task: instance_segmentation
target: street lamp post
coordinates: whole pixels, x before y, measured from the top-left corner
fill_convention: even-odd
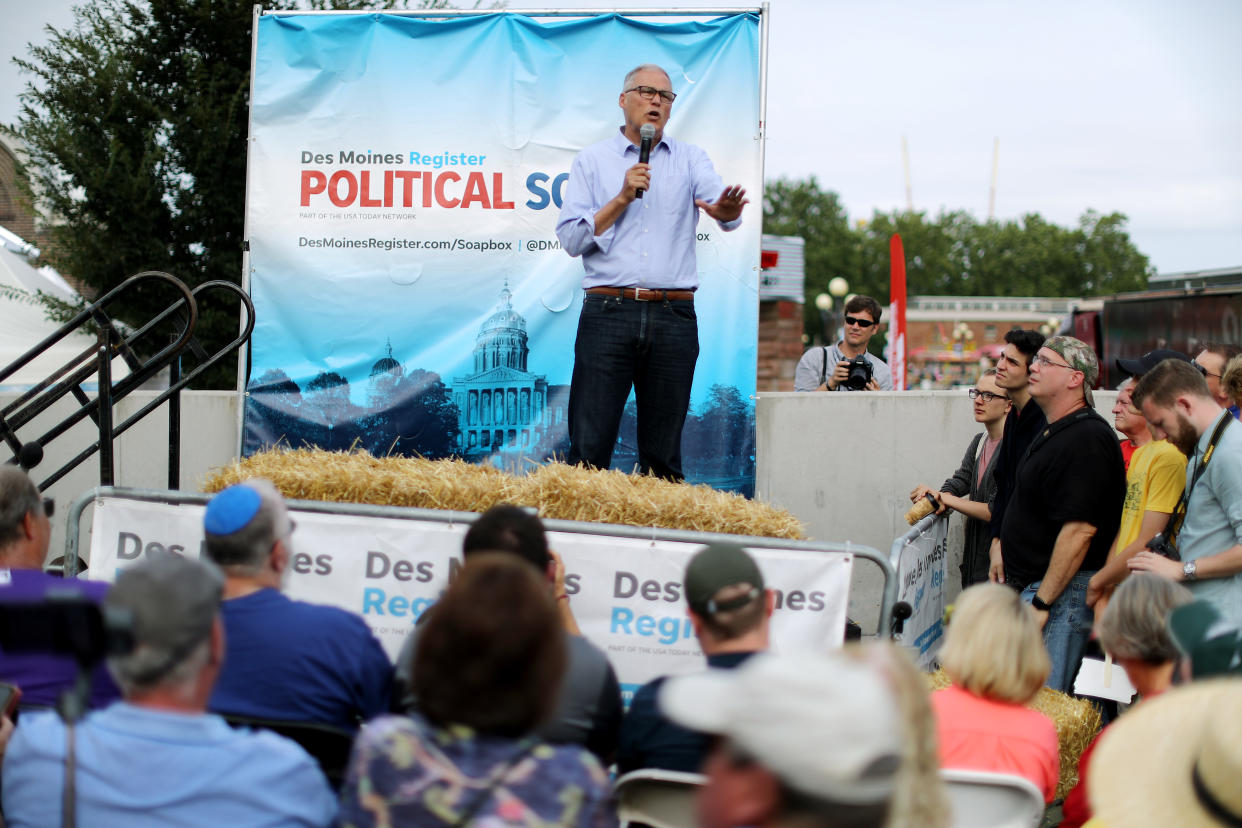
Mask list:
[[[815,298],[814,303],[819,312],[821,341],[825,345],[829,345],[829,329],[831,314],[833,307],[833,301],[832,297],[824,293],[819,293]]]
[[[828,287],[829,292],[838,302],[842,302],[842,314],[844,318],[844,306],[848,301],[847,294],[849,294],[849,283],[845,278],[838,276],[830,280]],[[836,332],[834,327],[832,343],[835,343]],[[842,322],[842,331],[844,327],[844,319]],[[833,344],[828,342],[826,339],[826,344]]]

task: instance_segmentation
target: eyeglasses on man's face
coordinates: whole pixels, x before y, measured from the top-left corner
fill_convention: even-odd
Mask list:
[[[650,86],[637,86],[630,89],[625,90],[626,93],[633,92],[637,92],[644,100],[653,101],[657,96],[664,102],[671,104],[676,99],[677,94],[669,90],[660,90]]]
[[[1041,354],[1036,354],[1032,359],[1032,365],[1038,365],[1042,367],[1053,366],[1065,368],[1074,371],[1078,370],[1067,364],[1056,362]]]
[[[844,319],[845,324],[851,326],[856,326],[866,328],[876,324],[873,320],[846,315]]]
[[[967,391],[970,399],[974,400],[982,398],[985,403],[989,403],[995,400],[1008,400],[1009,396],[987,391],[982,391],[976,388],[972,388]]]

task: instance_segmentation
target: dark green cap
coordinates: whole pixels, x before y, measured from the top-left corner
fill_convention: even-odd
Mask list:
[[[725,542],[715,542],[705,546],[693,556],[687,566],[684,579],[685,596],[690,609],[702,615],[713,614],[740,608],[756,598],[764,589],[763,577],[755,561],[740,544]],[[715,602],[715,596],[723,588],[747,583],[753,588],[751,592],[724,602]]]
[[[1242,673],[1242,634],[1236,626],[1221,616],[1213,605],[1200,599],[1174,609],[1169,616],[1168,626],[1175,643],[1190,658],[1193,678],[1197,680],[1214,676],[1232,675]]]

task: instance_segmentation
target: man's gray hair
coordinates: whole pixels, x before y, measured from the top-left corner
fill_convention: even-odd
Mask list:
[[[0,467],[0,550],[4,550],[22,537],[22,526],[25,516],[32,512],[39,513],[43,510],[42,498],[36,486],[26,473],[15,466],[5,465]]]
[[[120,573],[105,598],[105,607],[115,613],[123,613],[131,619],[134,647],[128,654],[109,657],[108,666],[126,698],[142,690],[193,683],[209,659],[211,630],[217,617],[222,596],[223,576],[212,563],[180,557],[170,552],[151,556]]]
[[[662,67],[653,63],[646,63],[638,66],[628,72],[623,80],[622,93],[631,88],[633,78],[639,73],[645,71],[657,71],[663,74],[669,81],[671,87],[671,77],[667,71]]]
[[[210,642],[205,638],[183,658],[177,659],[178,653],[174,653],[167,648],[155,646],[137,646],[129,655],[108,657],[107,666],[124,697],[128,698],[137,693],[159,687],[178,687],[193,683],[210,658]]]
[[[269,480],[255,478],[238,485],[257,493],[259,500],[258,508],[250,519],[233,532],[216,534],[211,531],[209,521],[204,533],[206,554],[214,563],[227,571],[242,574],[255,574],[264,567],[276,541],[287,536],[292,527],[282,495]]]
[[[1167,628],[1168,614],[1175,608],[1191,602],[1193,597],[1187,587],[1155,574],[1138,572],[1130,574],[1116,590],[1109,602],[1097,626],[1101,646],[1116,659],[1131,659],[1154,665],[1180,660],[1181,655]]]

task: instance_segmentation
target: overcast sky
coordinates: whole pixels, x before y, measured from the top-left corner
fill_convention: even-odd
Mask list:
[[[929,3],[912,0],[772,0],[770,16],[766,178],[816,176],[822,187],[838,191],[853,220],[906,205],[901,142],[908,140],[914,207],[931,212],[961,209],[986,217],[994,137],[1000,140],[996,215],[1005,219],[1035,211],[1060,224],[1073,224],[1085,209],[1128,214],[1131,238],[1161,272],[1242,266],[1242,5],[1238,0],[1033,0],[1021,3],[963,0]],[[69,25],[73,0],[0,0],[0,121],[11,123],[17,115],[17,94],[26,82],[9,58],[26,53],[25,43],[46,41],[44,25]],[[727,4],[688,0],[665,4],[546,0],[510,0],[508,8],[725,8]]]

